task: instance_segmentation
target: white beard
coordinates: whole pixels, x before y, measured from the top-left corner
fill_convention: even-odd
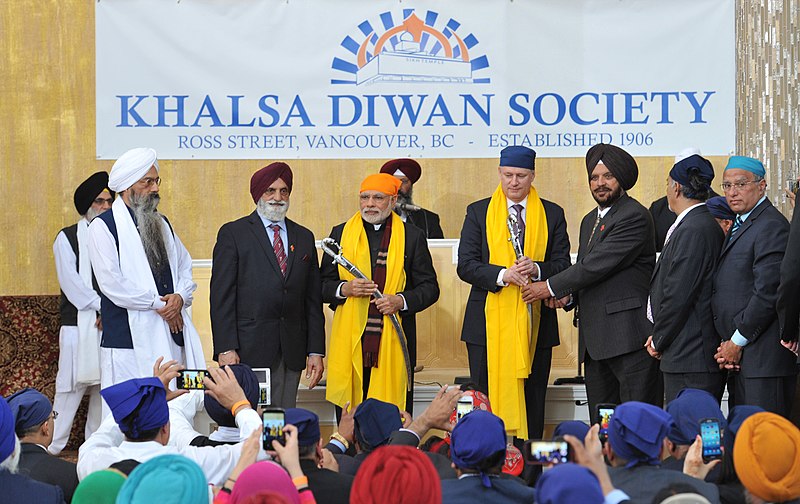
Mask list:
[[[374,225],[383,223],[391,214],[393,208],[388,208],[382,212],[378,214],[366,214],[365,211],[367,209],[362,209],[361,212],[362,219],[367,222]]]
[[[285,218],[289,208],[289,201],[283,201],[279,203],[275,202],[267,202],[259,198],[257,205],[257,211],[260,216],[270,221],[277,222]]]

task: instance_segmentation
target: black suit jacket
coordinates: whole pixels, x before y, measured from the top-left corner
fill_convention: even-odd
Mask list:
[[[729,340],[737,329],[750,343],[743,348],[740,373],[746,378],[776,377],[793,375],[796,371],[794,354],[780,345],[780,339],[776,305],[781,264],[786,248],[789,232],[789,222],[766,198],[762,203],[755,207],[733,237],[728,236],[723,247],[716,272],[712,299],[715,327],[722,340]]]
[[[641,349],[651,332],[651,325],[646,316],[646,306],[650,283],[655,261],[655,244],[652,219],[648,211],[639,202],[625,194],[614,204],[600,221],[590,243],[588,241],[597,216],[597,209],[593,209],[583,218],[580,229],[580,242],[576,264],[550,278],[550,287],[558,298],[576,294],[579,313],[579,354],[582,362],[587,351],[594,360],[608,359]]]
[[[632,468],[618,467],[609,468],[609,474],[614,487],[626,493],[629,497],[631,502],[642,503],[650,503],[659,491],[672,484],[685,484],[693,487],[698,494],[702,495],[713,504],[720,503],[719,493],[715,485],[687,475],[681,472],[662,468],[658,466],[639,465]]]
[[[781,338],[786,341],[797,340],[800,335],[800,289],[800,213],[797,209],[800,203],[794,209],[785,255],[780,268],[780,284],[778,290],[777,307]]]
[[[654,223],[656,252],[661,252],[663,248],[667,232],[677,218],[676,214],[670,210],[666,196],[663,196],[653,202],[649,208],[650,213]]]
[[[415,314],[429,307],[438,300],[440,292],[436,274],[426,240],[422,231],[413,224],[404,222],[405,236],[404,263],[406,282],[404,290],[396,294],[402,294],[406,301],[408,310],[398,312],[407,340],[412,367],[416,360],[416,329]],[[339,276],[338,267],[327,256],[323,259],[321,268],[322,280],[322,299],[334,310],[347,300],[336,298],[336,290],[342,282]],[[344,225],[343,223],[334,227],[329,236],[340,243]],[[373,269],[377,257],[371,257]],[[371,272],[363,272],[367,275],[371,277]],[[351,262],[355,258],[348,258]]]
[[[303,473],[308,479],[308,484],[318,504],[348,504],[354,476],[349,474],[344,474],[325,469],[319,468],[313,460],[305,459],[300,459],[300,465]]]
[[[486,346],[486,337],[485,301],[488,292],[497,292],[503,287],[497,286],[497,278],[503,266],[489,263],[489,251],[485,223],[490,197],[473,203],[468,206],[459,244],[457,272],[460,279],[472,285],[465,311],[461,340],[467,343]],[[570,244],[563,209],[554,203],[541,199],[545,212],[548,229],[548,240],[544,261],[537,263],[541,271],[541,279],[545,280],[570,266]],[[548,348],[559,345],[558,323],[556,312],[542,305],[537,348]]]
[[[407,220],[414,224],[423,231],[424,236],[428,239],[440,239],[445,238],[440,223],[440,218],[437,214],[426,209],[422,209],[418,211],[410,211],[406,212]]]
[[[29,443],[21,443],[21,453],[19,465],[19,472],[29,476],[35,480],[60,487],[63,492],[66,502],[71,502],[73,494],[79,482],[77,477],[76,464],[61,459],[48,453],[45,449],[35,444]]]
[[[719,368],[714,358],[720,339],[714,326],[711,301],[715,268],[723,243],[724,235],[720,227],[704,204],[689,211],[674,230],[655,267],[651,281],[650,296],[654,321],[653,340],[656,350],[662,353],[660,368],[663,372],[680,373],[718,372]]]
[[[221,352],[233,349],[238,352],[242,362],[254,367],[277,367],[279,355],[289,369],[299,371],[305,368],[307,354],[312,353],[325,354],[324,318],[322,312],[320,271],[314,237],[311,231],[286,218],[288,244],[284,244],[287,257],[286,276],[282,275],[265,227],[257,212],[226,224],[220,228],[213,254],[212,273],[210,283],[210,310],[214,347],[214,359]]]

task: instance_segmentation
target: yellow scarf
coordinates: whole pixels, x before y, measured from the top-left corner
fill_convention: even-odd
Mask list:
[[[348,401],[353,409],[362,402],[363,370],[361,339],[366,326],[370,297],[350,297],[335,310],[329,348],[326,399],[342,408]],[[372,369],[367,397],[394,404],[404,411],[406,399],[407,378],[404,360],[398,337],[389,317],[384,316],[377,367]],[[406,281],[404,266],[405,232],[404,223],[396,213],[392,212],[392,234],[389,243],[384,294],[393,295],[404,290]],[[370,250],[361,214],[357,212],[344,226],[341,240],[342,254],[370,278],[372,272]],[[355,277],[339,265],[339,278],[347,282]]]
[[[522,301],[520,287],[512,284],[494,293],[488,293],[485,305],[489,394],[493,412],[503,419],[508,433],[524,439],[528,439],[526,406],[524,396],[524,380],[529,376],[537,342],[542,302],[531,303],[531,317],[527,305]],[[516,258],[509,236],[507,225],[508,209],[506,198],[499,185],[492,197],[487,210],[486,222],[489,263],[506,267],[512,266]],[[525,255],[535,261],[544,261],[548,239],[547,221],[542,203],[535,188],[531,187],[527,202],[525,242],[523,248]]]

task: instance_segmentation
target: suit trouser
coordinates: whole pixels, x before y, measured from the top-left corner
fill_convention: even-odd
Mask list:
[[[597,404],[605,403],[618,404],[630,401],[639,401],[663,407],[664,393],[664,386],[658,360],[652,358],[644,348],[629,353],[602,360],[594,360],[586,352],[584,361],[585,379],[590,418],[594,419]]]
[[[728,402],[729,409],[738,405],[754,405],[759,406],[770,412],[789,418],[792,408],[797,381],[797,377],[793,375],[780,377],[750,378],[743,377],[741,373],[730,373],[728,380],[729,397]]]
[[[527,414],[528,439],[541,439],[543,434],[547,385],[551,366],[552,347],[536,348],[530,374],[526,380],[524,390]],[[467,343],[468,356],[470,369],[470,377],[476,388],[488,395],[488,372],[486,350],[485,346]]]
[[[279,358],[277,367],[270,368],[270,382],[271,406],[284,408],[296,408],[297,392],[302,371],[295,371],[287,368],[282,358]]]
[[[718,403],[720,403],[725,389],[726,375],[724,372],[705,372],[683,373],[671,373],[663,372],[665,398],[665,402],[668,403],[674,399],[680,391],[686,388],[692,388],[706,391],[715,397]]]

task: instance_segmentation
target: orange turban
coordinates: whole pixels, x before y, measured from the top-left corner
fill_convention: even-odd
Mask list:
[[[743,422],[736,435],[733,456],[736,473],[742,483],[753,495],[770,502],[785,502],[800,497],[800,430],[786,419],[773,413],[761,412],[751,416]]]
[[[369,175],[361,182],[360,192],[371,191],[377,191],[392,196],[397,195],[402,182],[393,176],[385,173],[379,173],[377,174]]]

